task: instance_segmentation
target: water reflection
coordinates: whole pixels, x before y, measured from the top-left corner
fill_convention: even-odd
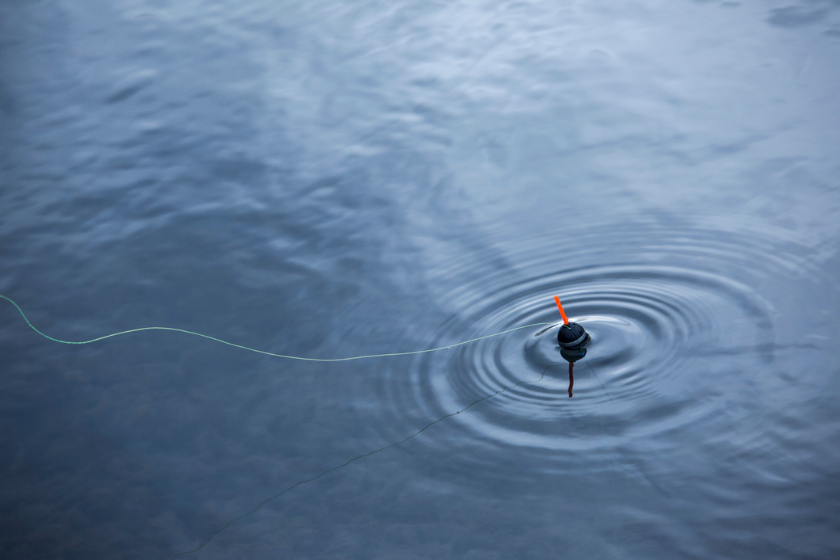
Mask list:
[[[3,458],[3,558],[154,556],[188,548],[261,500],[372,450],[397,442],[448,416],[401,447],[296,489],[243,521],[200,557],[498,557],[637,557],[838,557],[836,464],[840,464],[840,418],[836,413],[840,288],[838,141],[838,0],[763,2],[530,3],[526,2],[80,2],[0,2],[3,72],[0,88],[0,291],[33,304],[33,321],[61,337],[83,339],[133,326],[172,325],[278,351],[325,357],[439,347],[536,322],[559,320],[549,298],[556,292],[595,341],[568,358],[556,343],[558,324],[542,334],[519,331],[434,353],[343,364],[285,363],[153,331],[96,348],[45,347],[0,308],[0,452]],[[793,327],[801,341],[785,344]]]
[[[581,359],[586,356],[587,352],[586,348],[581,347],[581,348],[572,349],[568,349],[562,348],[560,351],[562,357],[571,364]]]
[[[570,361],[569,366],[569,386],[568,390],[569,398],[572,398],[573,394],[573,387],[574,383],[573,370],[574,363]]]
[[[584,358],[587,352],[586,348],[569,349],[561,348],[561,354],[569,363],[568,375],[569,377],[569,383],[568,390],[569,398],[572,398],[573,394],[574,377],[573,374],[574,362]]]

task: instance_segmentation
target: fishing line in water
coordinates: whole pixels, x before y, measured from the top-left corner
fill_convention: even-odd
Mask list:
[[[563,364],[555,364],[546,367],[538,379],[530,382],[522,381],[506,386],[471,403],[465,407],[455,412],[447,414],[427,424],[422,428],[402,440],[354,457],[339,465],[326,470],[315,476],[299,481],[280,492],[264,500],[251,510],[230,520],[221,528],[213,533],[197,547],[191,550],[178,553],[172,556],[172,559],[182,556],[196,553],[236,522],[257,512],[266,504],[280,497],[298,487],[318,479],[330,473],[341,469],[358,460],[374,455],[403,444],[424,432],[432,426],[466,411],[480,403],[523,384],[536,384],[543,380],[547,371],[552,368],[561,366]]]
[[[31,323],[18,304],[7,296],[0,294],[1,298],[11,303],[18,311],[28,326],[38,334],[43,337],[54,342],[71,345],[84,345],[123,335],[145,331],[169,331],[182,333],[214,341],[225,345],[260,354],[286,359],[315,362],[338,362],[372,358],[412,355],[435,352],[456,347],[531,327],[546,325],[553,325],[556,323],[537,323],[515,327],[499,332],[444,346],[428,349],[413,351],[365,355],[337,358],[314,358],[280,354],[257,349],[230,342],[208,335],[184,329],[169,327],[144,327],[126,330],[83,341],[68,341],[54,338],[40,331]]]
[[[611,402],[615,403],[614,399],[611,396],[600,379],[597,375],[591,363],[587,362],[587,365],[588,363],[590,369],[600,385],[602,389],[607,396]]]

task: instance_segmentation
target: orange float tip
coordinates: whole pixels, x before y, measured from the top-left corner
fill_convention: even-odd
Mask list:
[[[556,294],[554,298],[562,318],[565,324],[568,325],[569,321],[565,313],[559,298]]]

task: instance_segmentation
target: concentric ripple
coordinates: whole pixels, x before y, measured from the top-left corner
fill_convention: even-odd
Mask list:
[[[540,454],[602,448],[629,438],[654,437],[693,422],[712,422],[733,391],[744,398],[758,372],[756,366],[772,367],[776,345],[773,294],[777,293],[785,266],[801,271],[810,267],[808,260],[768,250],[760,241],[700,231],[687,235],[620,237],[603,233],[584,244],[589,252],[555,257],[533,257],[552,253],[539,245],[518,258],[526,261],[512,270],[480,271],[481,284],[453,289],[453,302],[461,308],[439,332],[434,345],[526,324],[557,321],[554,326],[513,333],[414,360],[409,382],[392,375],[391,396],[405,412],[405,402],[412,401],[419,417],[455,411],[478,399],[493,395],[458,418],[451,429],[469,431],[475,446],[529,449]],[[574,365],[573,398],[569,398],[569,365],[561,356],[556,339],[560,321],[551,297],[559,293],[570,319],[585,326],[592,338],[587,356]],[[610,255],[624,242],[638,263],[597,264],[599,244],[611,247]],[[428,437],[425,445],[446,446],[447,437]],[[578,264],[573,270],[563,266],[570,262]],[[779,263],[766,255],[779,254]],[[462,266],[452,276],[462,275]]]
[[[750,301],[748,288],[732,281],[696,271],[666,267],[604,267],[543,277],[498,290],[494,296],[512,303],[501,310],[489,303],[473,312],[481,331],[507,328],[517,324],[556,320],[556,310],[549,306],[551,293],[561,285],[570,320],[581,323],[592,336],[588,356],[576,364],[577,372],[573,399],[568,399],[568,367],[560,355],[556,327],[536,331],[527,337],[506,336],[501,342],[483,341],[460,350],[454,359],[431,357],[420,368],[426,375],[431,394],[443,409],[454,409],[474,395],[486,394],[525,380],[532,380],[505,391],[464,421],[476,434],[512,445],[524,445],[550,449],[567,449],[603,445],[603,441],[589,437],[591,430],[555,434],[549,427],[561,419],[621,414],[631,410],[641,421],[613,426],[614,434],[633,435],[661,431],[708,413],[716,404],[713,399],[684,398],[687,387],[693,392],[709,386],[695,376],[696,367],[687,363],[705,348],[773,344],[770,329],[721,329],[715,318],[727,315],[729,323],[749,324],[762,311],[757,302],[746,310],[737,304]],[[612,401],[610,407],[600,406],[606,398]],[[541,380],[541,371],[553,366]],[[463,375],[450,375],[450,371],[460,371]]]

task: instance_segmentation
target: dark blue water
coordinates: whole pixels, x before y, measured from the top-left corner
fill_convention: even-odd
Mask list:
[[[433,353],[331,363],[287,361],[171,331],[143,331],[81,346],[52,343],[30,329],[10,302],[0,301],[0,558],[183,558],[572,558],[820,558],[840,558],[840,365],[837,342],[840,324],[840,4],[831,0],[716,2],[368,2],[4,0],[0,4],[0,293],[19,303],[35,327],[58,339],[80,341],[138,327],[161,326],[190,330],[266,351],[319,359],[442,347],[527,324],[549,323]],[[575,364],[573,397],[558,345],[554,293],[593,337],[586,357]]]

